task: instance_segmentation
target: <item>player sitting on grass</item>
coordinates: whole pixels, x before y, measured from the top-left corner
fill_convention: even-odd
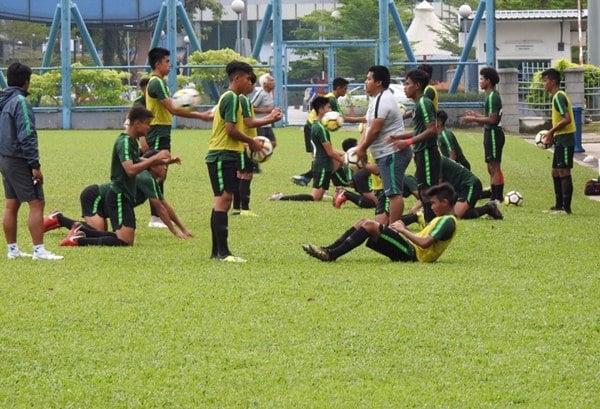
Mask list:
[[[436,217],[420,232],[412,233],[400,219],[388,226],[369,219],[361,219],[341,236],[331,245],[324,247],[308,244],[301,246],[308,254],[323,261],[333,261],[356,248],[366,241],[366,246],[394,261],[410,261],[431,262],[436,261],[449,245],[456,233],[457,219],[452,213],[456,198],[454,190],[449,183],[442,184],[431,187],[426,192]]]
[[[84,222],[76,221],[67,217],[57,210],[50,213],[44,220],[44,232],[63,227],[74,230],[61,242],[61,246],[92,245],[121,245],[114,233],[102,234],[106,233],[107,227],[106,219],[107,215],[104,203],[104,196],[110,187],[110,183],[96,185],[90,185],[81,192],[80,199]],[[166,165],[159,162],[136,176],[137,189],[135,207],[141,205],[148,199],[157,210],[161,219],[172,233],[180,239],[186,239],[194,235],[182,224],[174,210],[165,199],[158,184],[166,172]],[[149,151],[143,156],[147,159],[158,152]],[[180,163],[180,159],[174,156],[169,163]],[[104,237],[100,240],[95,239],[99,237]]]
[[[326,112],[331,111],[330,103],[328,98],[319,96],[314,99],[311,106],[317,113],[316,119],[313,123],[311,131],[311,139],[314,151],[313,170],[313,185],[312,194],[285,195],[279,191],[268,198],[270,200],[303,201],[320,201],[323,197],[324,193],[328,190],[332,173],[339,166],[344,164],[343,153],[333,149],[330,134],[321,121]]]

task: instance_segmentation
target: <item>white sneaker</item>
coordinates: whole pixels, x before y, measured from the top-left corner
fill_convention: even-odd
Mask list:
[[[285,195],[281,192],[276,192],[268,197],[267,200],[274,201],[279,200]]]
[[[32,256],[31,254],[23,252],[19,250],[18,253],[8,253],[7,256],[8,259],[25,258],[31,258]]]
[[[167,228],[167,225],[157,216],[151,216],[150,220],[148,224],[148,227],[155,228]]]
[[[33,260],[61,260],[65,257],[57,255],[47,250],[44,251],[44,252],[36,254],[34,253],[32,257]]]

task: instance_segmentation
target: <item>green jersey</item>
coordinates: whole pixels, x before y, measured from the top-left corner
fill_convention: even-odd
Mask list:
[[[465,168],[460,164],[446,157],[442,156],[440,162],[440,177],[443,182],[447,182],[453,186],[457,193],[467,187],[475,185],[479,180],[472,172]]]
[[[117,139],[114,144],[112,156],[111,169],[111,183],[110,187],[113,192],[123,194],[132,204],[135,203],[136,189],[136,176],[128,176],[123,166],[123,163],[129,161],[136,163],[140,161],[140,154],[137,140],[122,132]]]
[[[488,118],[492,113],[497,113],[497,122],[494,124],[485,124],[483,128],[493,130],[502,128],[501,122],[502,114],[502,103],[500,95],[498,91],[492,90],[486,97],[484,106],[485,114]]]
[[[565,92],[559,90],[552,96],[552,125],[554,126],[564,118],[565,114],[569,113],[571,121],[568,125],[554,133],[554,137],[557,144],[564,146],[575,146],[575,140],[574,136],[576,129],[572,106],[571,102]]]
[[[313,154],[314,158],[313,165],[313,169],[323,169],[326,171],[333,171],[333,162],[332,158],[328,156],[323,144],[328,142],[331,143],[330,133],[319,120],[315,120],[311,129],[311,142],[313,146]]]
[[[227,122],[234,123],[239,130],[243,120],[240,102],[240,96],[231,90],[227,90],[220,98],[214,112],[213,126],[207,154],[205,159],[207,163],[216,162],[220,160],[237,160],[239,152],[244,151],[244,144],[240,141],[229,136],[227,133],[225,126]]]
[[[424,95],[421,95],[415,104],[413,114],[414,135],[418,135],[426,130],[427,125],[431,122],[436,120],[436,112],[431,100]],[[419,152],[431,147],[437,147],[437,135],[424,141],[412,145],[413,152]]]
[[[134,206],[137,206],[143,203],[148,199],[153,199],[164,200],[164,196],[158,183],[152,176],[151,172],[148,170],[144,170],[136,176],[136,201],[134,202]]]
[[[441,154],[446,157],[449,157],[449,153],[453,151],[455,152],[457,162],[462,162],[465,158],[461,147],[460,146],[454,133],[446,128],[443,128],[438,137],[438,146]]]

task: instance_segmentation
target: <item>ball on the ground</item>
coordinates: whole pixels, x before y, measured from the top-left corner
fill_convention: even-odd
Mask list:
[[[253,139],[255,139],[262,143],[263,148],[258,151],[252,151],[247,145],[246,150],[247,155],[254,163],[262,163],[268,160],[271,156],[273,152],[273,146],[271,141],[266,137],[262,136],[258,136]]]
[[[544,143],[543,139],[546,134],[549,131],[545,130],[541,130],[536,134],[534,138],[534,142],[536,146],[542,149],[548,149],[551,145]]]
[[[345,152],[344,159],[345,164],[352,170],[354,171],[360,169],[364,167],[364,165],[363,161],[358,159],[356,155],[356,147],[352,147]]]
[[[326,112],[321,120],[321,123],[330,131],[336,131],[342,126],[344,121],[342,116],[339,112],[335,111]]]
[[[504,204],[507,206],[520,206],[522,205],[524,200],[522,194],[517,191],[510,191],[505,195],[504,200]]]
[[[176,108],[184,109],[190,111],[192,111],[195,107],[199,105],[201,100],[199,92],[195,89],[191,88],[184,88],[179,90],[178,90],[173,94],[172,99],[173,103]]]

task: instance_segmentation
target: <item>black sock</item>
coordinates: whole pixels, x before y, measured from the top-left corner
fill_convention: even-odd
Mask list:
[[[96,237],[84,237],[77,240],[78,244],[81,246],[127,246],[126,242],[120,240],[114,233],[112,235],[108,235]]]
[[[353,192],[350,192],[346,190],[344,190],[343,193],[347,198],[347,199],[356,205],[360,207],[360,203],[361,195],[358,194]]]
[[[338,246],[348,237],[357,230],[353,227],[352,227],[345,232],[333,243],[328,246],[324,246],[323,248],[330,249],[334,248]]]
[[[218,255],[217,240],[213,226],[214,224],[214,218],[215,210],[213,209],[212,208],[210,221],[211,231],[212,246],[211,253],[211,258],[216,258]]]
[[[481,192],[480,199],[491,199],[492,195],[492,193],[491,189],[486,189]]]
[[[73,225],[76,221],[64,216],[60,213],[59,212],[56,216],[57,219],[61,227],[65,227],[66,228],[71,229]]]
[[[332,261],[347,253],[360,245],[367,240],[370,236],[368,232],[363,228],[361,228],[356,230],[351,234],[339,245],[334,248],[328,249],[329,254]]]
[[[400,217],[400,219],[405,225],[409,225],[418,221],[418,216],[415,214],[405,214]]]
[[[307,179],[310,180],[312,179],[312,169],[309,169],[308,171],[300,175]]]
[[[231,255],[228,246],[228,217],[227,212],[217,211],[215,209],[211,223],[211,228],[213,231],[216,239],[217,245],[217,257],[225,257]]]
[[[235,209],[240,209],[241,197],[240,191],[242,179],[236,178],[236,184],[237,188],[234,190],[233,195],[233,199],[232,208]]]
[[[491,211],[488,204],[475,208],[470,208],[462,217],[462,219],[473,219],[478,218],[485,214],[490,214]]]
[[[241,204],[241,209],[244,210],[249,210],[249,206],[251,190],[250,188],[251,180],[241,179],[239,185],[239,196]]]
[[[504,186],[503,184],[497,185],[492,184],[491,187],[491,200],[497,200],[501,202],[503,201],[503,190]]]
[[[568,175],[560,178],[561,182],[562,197],[563,205],[564,210],[568,213],[571,213],[571,205],[573,190],[572,176]]]
[[[553,181],[555,197],[555,204],[554,208],[557,209],[563,209],[563,198],[562,185],[561,178],[558,176],[553,176]]]
[[[279,200],[286,201],[314,201],[314,199],[312,195],[306,194],[298,194],[296,195],[287,195],[280,198]]]

